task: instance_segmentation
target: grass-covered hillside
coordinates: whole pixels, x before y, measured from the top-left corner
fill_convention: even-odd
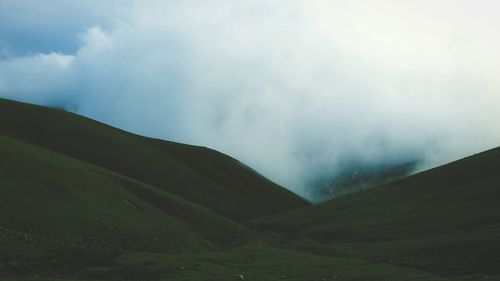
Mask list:
[[[307,205],[304,200],[282,187],[275,184],[247,168],[236,160],[216,151],[205,148],[147,138],[132,134],[77,115],[58,110],[0,99],[0,134],[84,161],[117,173],[130,177],[204,206],[226,217],[239,221],[246,220]]]
[[[288,247],[308,250],[330,256],[352,257],[404,266],[448,276],[459,276],[465,274],[481,274],[500,275],[500,147],[388,184],[306,208],[255,220],[247,224],[254,228],[281,234],[281,242]]]
[[[131,250],[159,250],[169,252],[196,251],[214,249],[251,237],[251,232],[236,223],[224,218],[202,206],[195,204],[146,184],[81,161],[0,135],[0,176],[1,180],[0,197],[0,234],[4,239],[0,240],[4,247],[23,247],[30,244],[36,248],[73,248],[77,250],[122,249]]]
[[[63,111],[4,100],[0,100],[0,281],[107,281],[111,280],[150,281],[178,280],[219,281],[243,280],[344,281],[433,281],[500,280],[500,148],[481,153],[422,173],[312,206],[292,193],[262,177],[236,160],[210,149],[142,137]]]

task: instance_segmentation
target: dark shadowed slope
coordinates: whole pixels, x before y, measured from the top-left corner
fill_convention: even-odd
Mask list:
[[[279,280],[356,280],[376,281],[394,277],[404,281],[446,281],[431,274],[425,273],[403,267],[350,258],[324,257],[312,254],[271,247],[250,230],[202,207],[142,183],[79,160],[0,135],[0,242],[0,281],[93,281],[124,280],[135,281],[194,280],[203,281],[210,280],[227,281],[238,280],[236,274],[244,274],[246,280],[274,281]]]
[[[210,149],[147,138],[132,134],[77,115],[58,110],[0,99],[0,133],[4,135],[82,160],[149,184],[209,208],[226,217],[241,221],[292,209],[308,205],[304,200],[280,186],[273,183],[244,166],[234,159]]]
[[[0,135],[0,245],[0,280],[33,281],[90,281],[126,280],[135,281],[194,280],[203,281],[210,280],[233,281],[237,274],[244,274],[246,280],[276,281],[285,279],[290,280],[357,280],[376,281],[394,277],[404,281],[446,281],[433,275],[402,267],[349,258],[324,257],[312,254],[271,247],[252,231],[202,207],[142,183],[79,160]]]
[[[217,249],[253,236],[251,231],[205,208],[153,187],[84,162],[0,135],[0,247],[2,252],[10,248],[17,252],[19,248],[56,250],[62,248],[66,252],[76,251],[117,250],[146,250],[168,252],[181,252]]]
[[[470,274],[500,274],[500,203],[500,149],[497,148],[385,185],[344,197],[332,200],[319,205],[255,220],[248,224],[252,227],[282,234],[284,244],[330,255],[364,258],[412,267],[441,274],[453,275]]]
[[[358,280],[376,281],[383,280],[430,281],[500,280],[500,234],[499,179],[500,149],[494,150],[389,184],[313,206],[255,173],[234,159],[209,149],[145,138],[121,131],[91,120],[57,110],[0,100],[0,280],[42,280],[134,280],[237,280],[236,274],[245,274],[245,280]],[[243,220],[269,214],[275,214],[247,222],[245,226],[230,219]],[[258,234],[253,227],[270,235]]]

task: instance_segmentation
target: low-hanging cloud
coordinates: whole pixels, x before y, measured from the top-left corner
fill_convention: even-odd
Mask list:
[[[272,179],[305,196],[310,196],[309,186],[317,177],[334,176],[347,163],[361,165],[395,164],[422,159],[427,167],[439,164],[500,144],[499,110],[500,100],[500,35],[496,29],[500,23],[493,10],[500,8],[496,1],[429,1],[299,1],[276,0],[272,1],[175,1],[126,1],[120,8],[95,2],[68,11],[90,16],[86,18],[78,17],[81,30],[69,41],[60,42],[68,51],[73,43],[75,52],[36,50],[37,41],[32,42],[35,49],[19,54],[15,39],[4,40],[6,57],[0,62],[0,96],[45,105],[61,107],[136,133],[215,148],[236,157]],[[30,31],[57,37],[58,30],[51,25]],[[43,2],[63,10],[65,1],[52,0]],[[10,19],[13,25],[29,15],[22,8],[16,19]],[[71,14],[66,14],[59,24],[73,26]]]

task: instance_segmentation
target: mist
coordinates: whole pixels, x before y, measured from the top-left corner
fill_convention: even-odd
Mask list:
[[[418,171],[500,145],[500,71],[500,37],[497,1],[348,1],[227,1],[124,1],[118,6],[92,1],[71,1],[49,0],[32,3],[5,0],[0,4],[0,65],[0,97],[61,108],[143,135],[210,147],[233,156],[274,181],[309,199],[313,199],[313,184],[318,178],[333,177],[353,167],[395,165],[418,160]]]

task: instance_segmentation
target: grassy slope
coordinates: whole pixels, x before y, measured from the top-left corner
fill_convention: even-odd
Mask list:
[[[500,178],[500,149],[495,149],[382,186],[355,194],[329,201],[319,205],[255,220],[249,223],[251,227],[282,234],[284,244],[329,255],[361,258],[407,266],[432,272],[455,276],[466,274],[491,274],[500,275]]]
[[[134,180],[81,161],[0,135],[0,175],[1,181],[0,200],[0,258],[8,258],[8,251],[15,253],[21,248],[46,250],[52,252],[60,250],[64,252],[92,252],[104,250],[130,250],[176,252],[211,250],[226,246],[252,236],[251,231],[201,206],[194,204],[176,196]]]
[[[0,133],[5,135],[79,159],[144,182],[209,208],[228,218],[241,221],[308,205],[304,200],[280,186],[273,183],[241,165],[238,161],[218,152],[205,148],[146,138],[122,131],[86,118],[58,110],[0,99]]]
[[[44,257],[21,261],[11,262],[3,268],[0,263],[0,276],[2,276],[2,269],[7,272],[1,280],[16,281],[71,281],[98,280],[104,281],[119,280],[142,281],[146,280],[193,281],[207,281],[211,280],[224,281],[240,280],[235,275],[243,274],[246,280],[273,281],[282,280],[305,281],[323,280],[336,281],[376,281],[387,280],[410,281],[494,281],[499,279],[492,276],[474,275],[456,277],[445,277],[419,270],[397,265],[354,258],[330,257],[278,248],[248,245],[221,251],[187,254],[172,254],[144,252],[133,252],[119,255],[99,262],[99,256],[94,256],[89,259],[62,259],[58,257],[48,259]],[[13,274],[14,269],[17,273]]]
[[[219,215],[227,213],[240,220],[306,204],[294,196],[243,167],[235,160],[208,149],[149,139],[130,134],[93,121],[56,110],[0,100],[0,280],[237,280],[234,274],[245,274],[245,280],[284,280],[325,280],[500,280],[498,265],[500,244],[499,175],[500,149],[494,150],[390,184],[321,204],[250,221],[247,225],[269,233],[275,242],[274,247],[247,228]],[[165,191],[172,191],[217,210],[218,214]],[[278,207],[271,206],[274,201],[278,201]]]

